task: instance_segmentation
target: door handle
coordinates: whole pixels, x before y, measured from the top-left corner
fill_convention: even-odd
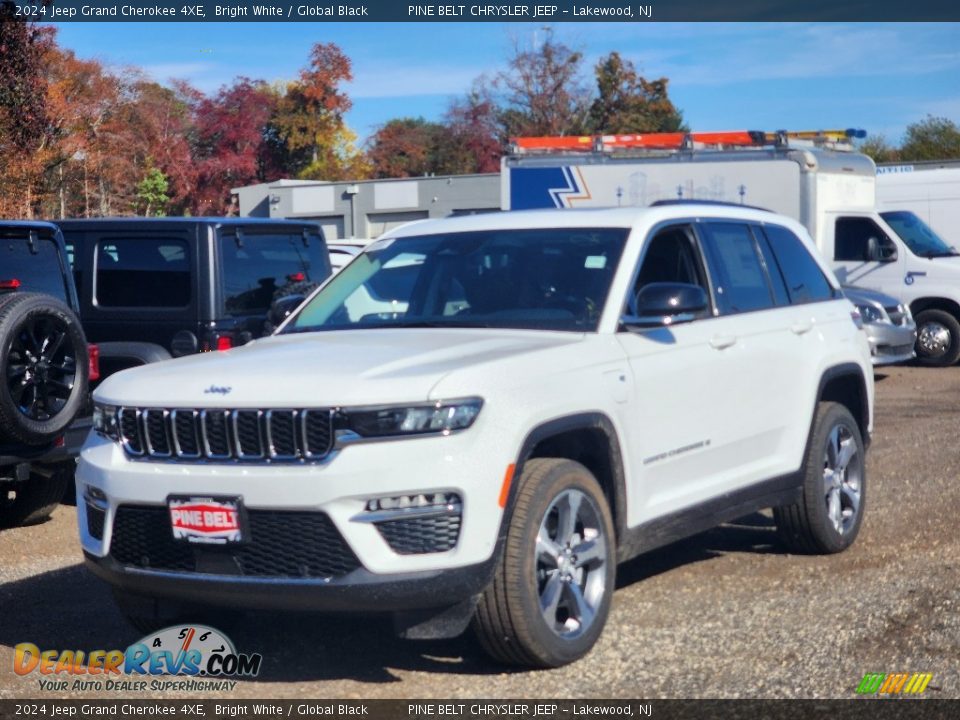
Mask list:
[[[733,335],[714,335],[709,342],[710,346],[717,350],[721,350],[729,347],[733,345],[737,342],[737,337]]]
[[[812,318],[807,320],[803,320],[796,322],[791,326],[791,330],[794,334],[799,335],[805,334],[812,329],[814,324]]]

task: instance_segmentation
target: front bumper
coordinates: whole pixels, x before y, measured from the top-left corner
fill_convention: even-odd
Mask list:
[[[229,606],[331,610],[388,611],[445,607],[477,595],[489,580],[498,544],[503,511],[498,505],[502,474],[494,469],[509,464],[507,454],[499,464],[474,428],[458,434],[345,446],[318,463],[269,464],[131,460],[117,444],[93,432],[85,445],[77,472],[78,517],[81,542],[89,568],[115,586],[134,594]],[[167,503],[170,496],[241,498],[250,531],[245,544],[214,548],[173,542]],[[442,525],[448,518],[439,518],[434,537],[456,538],[439,549],[417,549],[421,527],[412,522],[393,535],[382,524],[383,510],[372,511],[367,503],[378,498],[442,493],[458,497],[455,529]]]
[[[907,361],[915,357],[916,325],[912,322],[902,325],[896,325],[889,323],[868,323],[864,325],[871,351],[871,361],[874,366],[879,366],[899,363]]]
[[[361,568],[336,579],[293,580],[229,577],[218,575],[134,570],[120,565],[111,557],[98,557],[85,551],[85,563],[92,572],[118,589],[141,596],[223,607],[251,609],[302,610],[337,612],[395,612],[448,607],[481,593],[492,577],[495,558],[475,565],[444,570],[378,575]]]

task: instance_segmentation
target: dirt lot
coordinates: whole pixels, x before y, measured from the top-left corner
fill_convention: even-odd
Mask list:
[[[556,671],[508,673],[486,661],[471,640],[412,644],[391,638],[388,624],[379,620],[301,616],[244,616],[228,631],[240,651],[263,653],[265,666],[257,680],[238,684],[232,698],[468,698],[851,697],[865,672],[933,672],[927,696],[960,699],[960,447],[960,366],[945,371],[905,367],[885,370],[877,376],[877,418],[869,463],[868,512],[860,538],[851,550],[837,557],[788,556],[775,539],[768,516],[757,515],[639,558],[621,568],[611,619],[597,649],[582,662]],[[107,588],[84,570],[75,536],[75,509],[62,506],[48,524],[0,532],[0,698],[77,697],[83,693],[52,693],[39,690],[36,674],[24,679],[12,673],[13,645],[29,641],[44,649],[121,649],[139,638],[114,609]]]

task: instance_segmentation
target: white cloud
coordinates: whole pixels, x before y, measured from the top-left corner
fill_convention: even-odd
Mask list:
[[[782,80],[820,78],[829,83],[831,77],[851,77],[920,75],[960,67],[960,52],[927,51],[923,42],[912,32],[909,42],[897,26],[860,27],[816,24],[795,26],[787,25],[755,28],[749,35],[740,26],[737,33],[719,38],[704,29],[700,36],[690,35],[688,44],[644,51],[636,56],[627,53],[638,65],[643,64],[651,75],[666,75],[677,85],[719,85],[764,80]]]

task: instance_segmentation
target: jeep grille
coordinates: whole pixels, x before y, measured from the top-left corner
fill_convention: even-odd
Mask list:
[[[120,440],[127,455],[134,458],[258,462],[297,462],[323,459],[332,451],[334,436],[332,418],[334,413],[329,409],[254,409],[136,408],[122,407],[119,412]]]

